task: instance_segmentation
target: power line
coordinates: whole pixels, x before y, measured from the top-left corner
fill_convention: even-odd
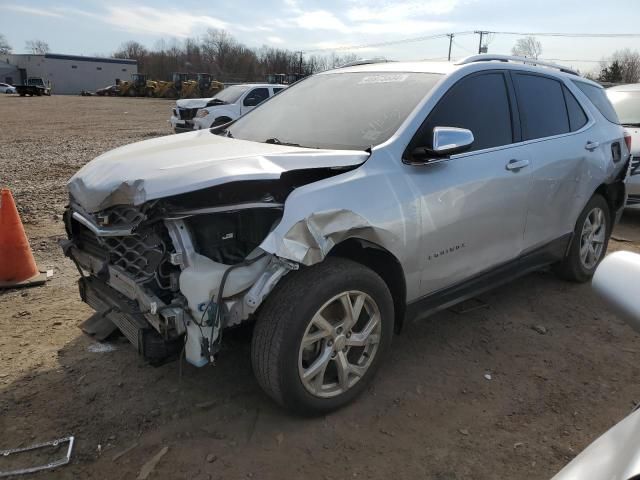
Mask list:
[[[311,53],[331,51],[338,51],[353,50],[365,48],[390,46],[393,45],[418,42],[436,39],[449,37],[449,35],[456,35],[456,36],[473,34],[475,32],[469,31],[464,31],[464,32],[436,34],[427,36],[416,37],[383,42],[366,44],[342,46],[331,48],[326,48],[308,49],[303,52],[306,53]]]
[[[546,32],[518,32],[496,31],[485,31],[485,33],[490,33],[494,34],[507,35],[534,36],[542,36],[565,37],[573,38],[580,37],[589,38],[587,37],[598,38],[640,38],[640,33],[568,33]]]

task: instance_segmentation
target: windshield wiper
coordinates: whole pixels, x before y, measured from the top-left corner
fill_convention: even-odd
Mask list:
[[[271,144],[289,146],[300,147],[302,146],[296,143],[284,142],[283,142],[278,139],[279,138],[270,138],[266,140],[265,139],[264,143]]]

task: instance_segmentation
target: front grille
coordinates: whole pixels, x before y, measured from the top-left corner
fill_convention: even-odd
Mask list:
[[[631,160],[630,175],[633,175],[640,174],[640,156],[633,156],[635,157],[631,157]]]
[[[163,269],[163,264],[167,263],[169,254],[174,250],[166,228],[162,222],[157,222],[150,225],[141,224],[146,217],[137,209],[130,207],[119,207],[97,213],[92,216],[95,223],[111,227],[130,227],[135,226],[134,231],[131,235],[121,236],[99,236],[75,219],[72,220],[72,236],[77,245],[81,250],[106,261],[112,265],[118,267],[132,279],[139,283],[143,283],[155,278],[159,281],[166,278],[166,272],[168,265]],[[166,287],[159,283],[162,289]]]
[[[119,237],[105,237],[101,239],[108,249],[111,263],[129,273],[132,278],[138,282],[143,282],[151,279],[162,262],[167,251],[166,245],[159,235],[152,231],[148,231],[140,234],[134,234],[129,236]]]
[[[179,117],[180,119],[185,120],[192,120],[195,116],[198,110],[198,108],[180,108],[178,109]]]

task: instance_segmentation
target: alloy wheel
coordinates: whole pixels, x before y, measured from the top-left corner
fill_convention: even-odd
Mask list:
[[[348,291],[337,295],[325,303],[312,318],[304,333],[299,350],[298,370],[302,383],[308,392],[317,397],[326,398],[334,397],[344,393],[352,387],[364,376],[371,365],[378,350],[382,329],[382,323],[380,311],[375,301],[366,293],[359,291]]]
[[[588,270],[592,270],[595,267],[602,256],[606,237],[606,226],[605,214],[601,208],[597,207],[589,212],[585,219],[582,230],[580,240],[580,257],[582,265]]]

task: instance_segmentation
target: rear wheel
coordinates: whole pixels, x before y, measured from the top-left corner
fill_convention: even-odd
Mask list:
[[[322,263],[288,275],[265,301],[254,330],[252,345],[252,362],[256,378],[266,393],[283,406],[304,414],[321,414],[338,408],[350,402],[365,389],[377,370],[390,344],[393,332],[393,302],[387,286],[377,274],[360,264],[345,259],[329,258]]]
[[[564,260],[556,268],[557,273],[565,279],[578,282],[585,282],[591,279],[596,269],[606,252],[611,231],[611,216],[609,206],[605,199],[597,193],[590,200],[580,215],[576,224],[571,245],[568,253]]]

